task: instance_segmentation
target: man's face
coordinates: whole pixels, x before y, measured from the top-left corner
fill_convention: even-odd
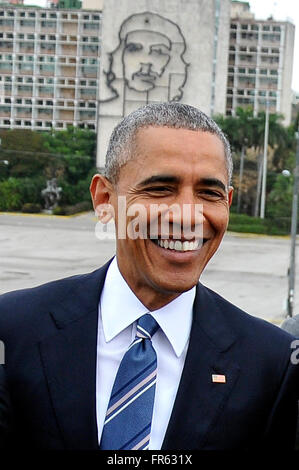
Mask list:
[[[120,222],[118,212],[118,196],[126,197],[127,213],[136,203],[146,208],[139,222],[147,236],[143,238],[133,239],[129,237],[117,240],[117,258],[120,271],[135,294],[148,308],[155,309],[167,303],[181,293],[190,289],[196,284],[204,268],[217,249],[221,241],[227,227],[233,188],[228,188],[228,179],[223,145],[218,137],[207,132],[161,127],[150,127],[139,130],[136,138],[137,148],[136,155],[121,168],[118,182],[111,194],[109,202],[113,205],[116,216],[116,229]],[[180,241],[190,240],[190,234],[184,233],[182,217],[178,214],[168,212],[169,227],[168,248],[158,245],[165,236],[162,220],[164,216],[159,217],[158,228],[154,237],[150,238],[153,221],[151,206],[159,204],[170,206],[174,204],[182,208],[184,204],[191,208],[190,228],[201,225],[201,237],[185,251],[178,251],[170,247],[179,226],[181,230]],[[125,218],[127,226],[132,223],[134,212]],[[203,211],[199,215],[194,210],[197,205],[201,205]]]
[[[123,55],[123,59],[124,77],[128,87],[141,92],[152,90],[156,85],[157,80],[162,76],[167,65],[170,59],[171,44],[169,39],[164,35],[157,32],[141,31],[135,31],[128,34],[125,41]]]

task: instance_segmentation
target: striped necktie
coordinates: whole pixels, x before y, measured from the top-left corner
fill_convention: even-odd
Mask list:
[[[100,447],[101,450],[146,450],[149,444],[154,400],[157,368],[157,358],[156,353],[152,345],[151,338],[159,327],[154,318],[149,314],[145,314],[138,321],[137,326],[136,337],[125,354],[120,364],[113,387],[104,424]]]

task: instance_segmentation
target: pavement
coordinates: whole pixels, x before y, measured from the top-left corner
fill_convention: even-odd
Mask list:
[[[114,230],[110,225],[105,239],[100,239],[95,235],[97,220],[92,212],[70,217],[61,217],[41,214],[35,215],[13,214],[0,213],[0,294],[13,290],[36,286],[48,281],[94,270],[103,264],[115,254]],[[285,317],[288,284],[287,275],[290,253],[290,237],[257,236],[248,234],[227,233],[220,247],[206,268],[201,278],[203,283],[242,309],[253,315],[279,325]],[[294,315],[299,313],[299,286],[297,273],[295,301]]]

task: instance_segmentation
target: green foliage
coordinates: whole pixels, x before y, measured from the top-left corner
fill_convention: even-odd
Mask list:
[[[277,176],[267,200],[267,211],[266,215],[271,218],[291,218],[292,209],[293,189],[294,179],[292,175],[290,177],[286,177],[281,174],[277,175]]]
[[[80,129],[73,127],[68,127],[68,130],[58,131],[53,130],[52,132],[44,134],[44,145],[49,153],[57,155],[60,160],[60,167],[63,166],[63,170],[62,174],[65,181],[71,184],[76,184],[81,180],[85,178],[87,173],[94,167],[96,144],[96,135],[93,131]]]
[[[290,218],[275,217],[266,219],[262,219],[257,217],[253,217],[246,214],[238,214],[231,212],[229,221],[228,230],[235,232],[246,233],[274,235],[288,235],[290,232]]]
[[[78,214],[78,213],[92,210],[92,204],[91,200],[87,201],[84,201],[77,203],[73,205],[59,206],[53,209],[53,214],[56,215],[71,215]]]
[[[44,186],[45,182],[43,178],[37,178],[33,179],[29,178],[17,178],[11,177],[4,181],[0,182],[0,210],[5,211],[17,211],[21,210],[24,204],[28,202],[33,203],[39,204],[42,202],[40,192]]]
[[[22,208],[22,212],[25,213],[40,213],[42,208],[40,204],[32,203],[25,203]]]
[[[0,183],[0,211],[12,211],[19,210],[22,205],[22,199],[21,195],[19,191],[19,181],[15,178],[9,178],[9,179]]]
[[[214,117],[215,120],[221,128],[228,138],[234,151],[241,151],[243,145],[247,148],[252,147],[256,149],[261,149],[264,144],[265,116],[265,112],[260,112],[256,117],[254,115],[252,107],[242,108],[240,107],[236,109],[236,116],[225,116],[219,115]],[[287,131],[281,123],[282,115],[278,114],[269,114],[269,145],[272,147],[279,145],[283,146],[287,138]]]
[[[63,188],[62,197],[60,204],[64,206],[73,206],[83,201],[90,204],[89,186],[92,175],[97,171],[94,165],[96,144],[96,134],[92,131],[69,127],[66,131],[53,131],[49,133],[42,133],[26,130],[10,130],[0,131],[1,144],[0,151],[0,160],[8,160],[9,165],[0,165],[0,210],[8,211],[25,210],[34,210],[33,206],[27,206],[27,204],[40,204],[44,207],[44,201],[41,196],[41,190],[45,188],[47,179],[56,177],[59,185]],[[38,206],[34,207],[38,211]]]

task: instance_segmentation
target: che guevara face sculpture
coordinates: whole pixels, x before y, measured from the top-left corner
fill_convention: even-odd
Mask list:
[[[185,40],[179,27],[173,22],[157,14],[145,12],[130,16],[122,23],[119,34],[119,43],[116,49],[109,54],[109,70],[105,72],[107,85],[112,93],[109,100],[118,98],[119,94],[118,90],[122,81],[124,87],[140,94],[146,94],[146,102],[150,101],[150,93],[155,90],[156,100],[161,93],[161,100],[177,101],[181,99],[183,94],[183,87],[187,78],[187,64],[183,58],[186,48]]]

